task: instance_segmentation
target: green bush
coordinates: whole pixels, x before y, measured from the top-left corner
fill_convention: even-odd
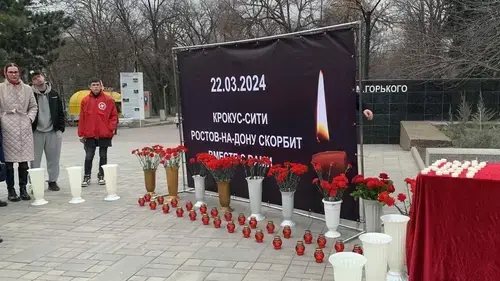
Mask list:
[[[493,121],[497,114],[492,110],[487,108],[484,103],[481,92],[480,94],[475,113],[472,106],[465,101],[465,96],[462,96],[462,100],[457,113],[454,117],[450,108],[449,115],[450,120],[447,125],[440,127],[441,131],[451,139],[454,147],[467,148],[500,148],[500,127],[498,123]]]

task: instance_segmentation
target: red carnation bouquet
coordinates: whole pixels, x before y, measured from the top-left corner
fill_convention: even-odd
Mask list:
[[[341,201],[345,190],[348,188],[349,181],[346,175],[352,167],[351,165],[347,165],[345,171],[339,175],[334,176],[331,169],[335,167],[335,163],[331,163],[329,167],[328,171],[323,171],[322,166],[318,163],[312,163],[314,169],[317,174],[317,178],[313,179],[313,184],[316,184],[319,190],[322,194],[325,201],[329,201],[333,202],[337,201]]]
[[[134,149],[131,153],[135,155],[138,158],[143,170],[145,171],[152,170],[156,170],[160,162],[161,158],[161,152],[164,148],[160,145],[155,145],[151,147],[144,147],[141,149]]]
[[[182,159],[185,153],[186,151],[187,153],[187,148],[182,145],[180,145],[174,148],[166,148],[165,150],[161,151],[160,155],[162,156],[161,162],[160,162],[165,168],[170,167],[175,168],[179,168]]]
[[[208,153],[198,153],[195,158],[191,158],[187,166],[190,171],[192,175],[198,175],[204,177],[208,174],[207,164],[210,160],[215,159],[216,159],[216,157]]]
[[[308,170],[308,166],[298,163],[285,162],[284,164],[280,164],[272,165],[268,172],[268,176],[272,176],[274,177],[281,192],[295,192],[297,188],[301,176],[305,174]]]
[[[411,178],[406,178],[405,180],[408,197],[405,193],[399,193],[397,196],[397,201],[401,202],[403,205],[402,207],[397,205],[395,199],[391,197],[389,192],[383,192],[378,196],[378,201],[383,203],[389,206],[394,206],[399,210],[400,214],[408,216],[411,208],[412,195],[414,192],[416,184],[416,180]]]
[[[378,200],[380,195],[384,192],[387,192],[387,194],[394,193],[395,189],[393,182],[386,173],[381,173],[378,178],[375,177],[365,178],[361,175],[357,175],[350,181],[356,185],[355,191],[350,194],[356,199],[361,198],[365,200]],[[386,202],[388,206],[392,202]],[[391,205],[395,203],[393,201]]]
[[[257,158],[251,158],[247,160],[242,160],[241,162],[243,165],[245,172],[246,177],[250,179],[255,179],[264,178],[267,174],[268,171],[272,164],[269,158],[267,157],[263,157],[259,159]]]
[[[237,167],[240,163],[240,158],[233,156],[227,157],[222,157],[218,159],[214,157],[214,158],[209,160],[206,164],[207,169],[208,169],[214,178],[218,182],[230,182],[234,175],[235,171]]]

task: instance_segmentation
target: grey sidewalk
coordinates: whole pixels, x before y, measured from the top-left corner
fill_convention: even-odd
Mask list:
[[[121,129],[109,153],[109,163],[119,163],[119,195],[123,198],[115,202],[104,202],[105,188],[94,184],[83,190],[83,197],[88,201],[79,205],[69,205],[70,195],[65,167],[83,164],[83,151],[73,128],[69,129],[64,138],[60,185],[63,189],[57,193],[46,191],[46,199],[51,203],[41,207],[31,207],[28,202],[10,203],[8,207],[0,209],[0,235],[5,240],[0,246],[0,281],[19,280],[94,280],[101,281],[148,280],[152,281],[167,280],[183,281],[212,280],[270,280],[294,281],[315,280],[333,280],[332,268],[327,261],[333,242],[329,240],[325,251],[325,263],[316,264],[313,257],[314,245],[306,245],[306,255],[301,257],[295,255],[294,246],[307,228],[311,229],[315,237],[326,229],[323,222],[296,216],[298,226],[294,229],[291,240],[283,239],[283,250],[277,251],[272,248],[272,236],[265,234],[264,244],[257,244],[253,238],[243,239],[239,225],[234,234],[228,234],[225,228],[215,229],[212,225],[204,227],[199,219],[192,223],[187,217],[177,218],[174,213],[162,214],[161,210],[151,211],[148,207],[138,208],[137,198],[144,193],[143,175],[138,163],[130,151],[148,144],[176,145],[178,141],[178,132],[174,125],[138,129]],[[365,173],[372,176],[384,171],[394,178],[397,188],[403,190],[403,178],[416,175],[417,170],[409,153],[401,151],[398,146],[370,145],[365,147]],[[234,218],[241,212],[249,214],[247,204],[233,201]],[[264,208],[267,217],[279,225],[280,212]],[[157,190],[165,190],[165,173],[158,173]],[[182,200],[194,200],[193,194],[181,194]],[[209,206],[217,206],[217,198],[208,198]],[[355,232],[340,229],[344,237],[351,236]],[[6,188],[0,188],[0,198],[6,198]],[[265,220],[258,227],[265,228]],[[94,169],[93,177],[98,170]]]

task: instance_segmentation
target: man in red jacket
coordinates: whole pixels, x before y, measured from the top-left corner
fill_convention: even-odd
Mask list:
[[[105,185],[104,177],[104,173],[101,166],[107,164],[107,149],[112,146],[112,140],[118,121],[118,115],[114,99],[110,96],[104,94],[101,80],[97,78],[91,78],[89,81],[90,94],[81,101],[80,115],[78,127],[78,135],[85,148],[84,178],[82,183],[82,187],[86,187],[90,184],[92,165],[97,146],[99,149],[99,162],[98,185]]]

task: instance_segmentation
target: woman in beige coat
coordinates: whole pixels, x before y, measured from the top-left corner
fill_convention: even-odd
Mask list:
[[[3,138],[3,147],[5,156],[6,168],[6,180],[8,192],[8,200],[14,202],[22,200],[30,200],[26,187],[28,180],[28,161],[34,161],[34,148],[32,127],[31,125],[37,114],[38,108],[32,89],[29,85],[24,84],[20,78],[20,69],[15,63],[10,63],[5,66],[3,70],[6,81],[0,84],[0,122]],[[19,164],[18,170],[19,176],[19,186],[20,198],[16,193],[14,186],[14,162]]]

